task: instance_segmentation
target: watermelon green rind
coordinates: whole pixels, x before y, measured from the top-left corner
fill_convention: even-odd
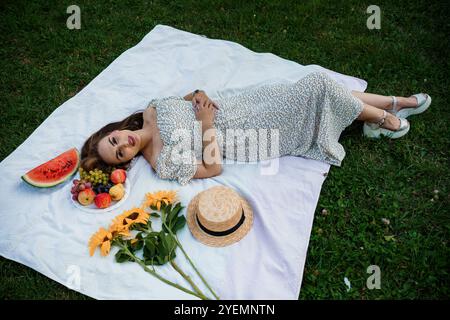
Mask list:
[[[76,148],[72,148],[52,159],[46,162],[31,170],[22,176],[22,180],[32,186],[42,188],[48,188],[53,187],[64,182],[72,177],[78,170],[81,161],[79,152]],[[39,170],[42,170],[42,168],[48,168],[52,165],[57,168],[58,160],[61,160],[63,158],[67,158],[69,157],[74,160],[75,165],[71,166],[70,170],[68,171],[58,179],[47,182],[41,178],[40,180],[35,177],[36,173],[39,174]]]

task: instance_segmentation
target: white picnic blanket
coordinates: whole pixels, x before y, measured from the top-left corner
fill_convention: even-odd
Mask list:
[[[194,179],[189,185],[182,187],[175,182],[160,180],[142,156],[136,160],[130,170],[131,194],[120,208],[111,212],[100,214],[85,213],[76,208],[70,201],[70,181],[54,188],[38,189],[25,184],[20,178],[25,172],[73,147],[80,149],[88,136],[105,124],[122,119],[138,109],[144,108],[151,99],[171,95],[183,96],[197,88],[203,89],[212,99],[236,94],[249,87],[280,81],[294,82],[315,68],[323,69],[349,89],[364,91],[367,84],[364,80],[337,73],[316,65],[304,66],[269,53],[256,53],[235,42],[209,38],[164,25],[157,25],[142,41],[122,54],[80,92],[60,106],[13,152],[0,163],[0,195],[0,255],[23,264],[70,288],[97,299],[190,299],[194,297],[171,287],[148,275],[135,263],[118,264],[114,260],[115,248],[108,257],[101,257],[98,251],[94,257],[89,257],[87,246],[89,238],[100,226],[107,227],[114,216],[136,205],[140,205],[145,193],[165,189],[177,189],[184,207],[200,191],[216,185],[230,186],[248,199],[254,210],[254,227],[243,240],[229,247],[213,248],[202,245],[193,238],[187,226],[180,233],[180,239],[196,264],[222,299],[298,299],[313,219],[322,184],[330,166],[324,163],[299,157],[287,156],[271,162],[244,165],[237,163],[225,165],[222,175],[208,179]],[[206,294],[206,289],[179,251],[177,263],[192,276]],[[168,266],[158,267],[159,272],[174,281],[188,287],[184,280]],[[277,174],[264,174],[277,167]]]

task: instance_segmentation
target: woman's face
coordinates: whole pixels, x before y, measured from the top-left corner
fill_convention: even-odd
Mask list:
[[[98,146],[98,151],[100,155],[105,162],[110,165],[115,165],[123,163],[128,161],[134,158],[139,152],[140,142],[140,138],[137,134],[132,131],[128,130],[115,130],[100,140]]]

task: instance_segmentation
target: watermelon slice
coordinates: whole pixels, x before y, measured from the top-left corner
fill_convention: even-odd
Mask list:
[[[37,187],[46,188],[55,186],[65,181],[77,172],[80,162],[80,154],[76,147],[65,152],[31,170],[21,177],[24,181],[33,186]]]

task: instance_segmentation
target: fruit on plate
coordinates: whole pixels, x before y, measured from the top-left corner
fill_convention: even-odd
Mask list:
[[[124,183],[126,179],[126,171],[122,169],[116,169],[111,173],[110,178],[110,180],[115,184]]]
[[[73,200],[78,200],[78,199],[79,192],[92,187],[92,184],[89,182],[85,182],[84,180],[80,180],[77,179],[73,180],[73,185],[71,189],[72,197]]]
[[[95,196],[94,201],[96,206],[101,209],[106,208],[111,204],[111,195],[110,197],[109,193],[100,193]]]
[[[79,192],[77,201],[82,205],[85,206],[89,205],[93,203],[96,196],[95,192],[90,188],[85,188],[85,189]]]
[[[125,193],[125,189],[123,185],[124,184],[119,183],[111,187],[109,191],[109,194],[114,201],[118,201],[123,198],[123,197]]]
[[[109,193],[110,188],[114,185],[111,183],[107,183],[109,184],[99,184],[94,187],[94,191],[98,194],[103,193]]]
[[[94,186],[99,184],[103,184],[105,185],[108,183],[110,175],[111,170],[109,169],[105,171],[103,171],[97,168],[92,169],[94,170],[87,171],[80,167],[79,170],[80,177],[86,181],[91,182]]]
[[[75,174],[80,164],[80,156],[79,152],[75,147],[66,151],[54,158],[36,167],[29,171],[21,177],[24,181],[33,186],[37,187],[46,188],[55,186],[65,181]]]

